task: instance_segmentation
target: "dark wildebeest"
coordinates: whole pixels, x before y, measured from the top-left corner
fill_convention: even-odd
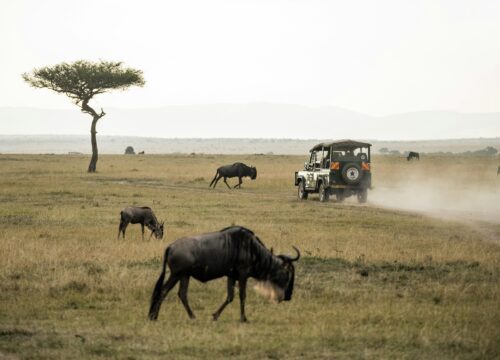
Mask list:
[[[254,167],[250,167],[242,163],[237,162],[231,165],[222,166],[217,169],[215,176],[209,186],[210,188],[213,184],[214,189],[217,183],[221,178],[225,178],[224,179],[225,184],[230,188],[227,182],[227,178],[238,177],[239,179],[239,183],[233,187],[235,188],[237,187],[241,188],[242,181],[242,177],[249,177],[253,180],[255,180],[257,176],[257,169]]]
[[[497,177],[500,173],[500,165],[497,170]]]
[[[142,232],[142,238],[144,241],[144,227],[146,226],[151,232],[150,238],[154,234],[157,239],[162,239],[164,230],[164,222],[159,223],[156,217],[151,208],[147,207],[128,207],[123,209],[120,213],[121,217],[119,227],[118,238],[119,240],[120,233],[123,233],[123,238],[125,238],[125,232],[127,227],[129,223],[135,224],[140,223]]]
[[[205,282],[222,277],[227,276],[227,298],[212,317],[216,321],[224,309],[233,300],[235,282],[239,282],[240,310],[240,319],[243,323],[247,320],[244,312],[247,278],[252,277],[269,286],[273,291],[278,301],[291,301],[294,283],[294,267],[293,262],[298,260],[300,256],[299,250],[295,248],[297,255],[293,258],[287,255],[274,255],[251,230],[238,226],[232,226],[216,232],[189,237],[179,239],[167,247],[164,257],[162,273],[157,281],[152,296],[149,317],[152,321],[157,319],[161,304],[171,289],[180,281],[178,294],[190,318],[195,317],[189,306],[187,296],[188,286],[190,277]],[[164,284],[165,273],[167,264],[170,270],[170,276]]]
[[[414,152],[410,151],[407,157],[407,161],[409,161],[413,159],[415,159],[419,160],[419,154],[418,152]]]

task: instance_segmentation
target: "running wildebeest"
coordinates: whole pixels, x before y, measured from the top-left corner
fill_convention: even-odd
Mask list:
[[[239,179],[239,183],[233,187],[235,188],[237,187],[241,188],[242,181],[242,177],[249,177],[253,180],[255,180],[257,176],[257,169],[254,167],[250,167],[242,163],[238,162],[231,165],[222,166],[217,169],[215,176],[209,186],[210,188],[213,184],[214,189],[217,183],[220,179],[220,178],[224,178],[224,181],[229,189],[230,187],[227,182],[227,178],[238,177]]]
[[[190,276],[204,283],[221,277],[227,276],[227,298],[213,315],[213,320],[217,320],[224,309],[233,300],[235,282],[239,282],[240,312],[240,322],[247,321],[244,310],[247,280],[251,277],[270,286],[275,293],[278,301],[291,301],[294,283],[294,267],[293,262],[300,258],[300,251],[294,247],[297,254],[294,258],[287,255],[274,255],[251,230],[238,226],[232,226],[216,232],[178,239],[166,248],[162,271],[153,291],[149,313],[149,317],[152,321],[157,319],[161,304],[171,289],[180,281],[178,294],[191,320],[195,317],[188,303],[187,294]],[[167,264],[170,270],[170,277],[164,282]]]
[[[153,233],[157,239],[162,239],[164,230],[164,222],[159,223],[156,217],[151,208],[147,207],[128,207],[123,209],[120,213],[120,220],[118,236],[117,238],[119,239],[120,233],[123,233],[123,240],[125,237],[125,232],[127,227],[129,223],[135,224],[140,223],[142,232],[142,238],[144,241],[144,229],[145,225],[151,231],[150,240]]]
[[[414,152],[410,151],[407,157],[407,161],[409,161],[413,159],[415,159],[419,160],[419,154],[418,152]]]

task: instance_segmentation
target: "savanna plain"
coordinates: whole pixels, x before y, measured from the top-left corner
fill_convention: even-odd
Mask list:
[[[481,199],[493,199],[487,212],[498,211],[500,180],[496,175],[496,160],[483,157],[423,156],[420,162],[407,162],[404,158],[387,156],[372,159],[374,189],[369,192],[368,204],[359,205],[355,201],[320,203],[314,194],[306,201],[298,201],[292,177],[306,159],[300,156],[242,155],[184,155],[100,156],[97,174],[86,173],[89,157],[81,155],[0,155],[0,354],[10,359],[77,359],[82,358],[161,359],[278,359],[387,358],[410,359],[499,359],[500,351],[500,225],[493,220],[467,217],[467,204],[462,202],[463,218],[410,210],[408,192],[417,200],[428,197],[436,186],[448,192],[450,202],[477,194]],[[210,316],[225,299],[226,284],[223,278],[204,284],[191,280],[188,297],[197,318],[190,321],[174,290],[165,300],[156,323],[147,319],[150,295],[160,272],[165,247],[179,237],[218,230],[235,223],[252,229],[274,252],[293,254],[292,244],[301,249],[302,257],[296,264],[296,280],[292,301],[276,304],[254,292],[250,281],[246,307],[249,323],[239,323],[238,296],[215,323]],[[140,225],[129,225],[125,240],[117,238],[120,209],[130,205],[151,206],[160,220],[165,220],[166,233],[163,240],[141,240]],[[217,167],[240,160],[259,169],[256,181],[245,178],[241,190],[229,190],[221,180],[215,190],[207,188]]]

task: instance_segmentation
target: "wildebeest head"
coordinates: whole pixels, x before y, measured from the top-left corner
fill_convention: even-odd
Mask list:
[[[252,180],[255,180],[257,176],[257,170],[256,168],[252,166],[250,169],[251,169],[250,172],[250,176]]]
[[[164,234],[164,222],[158,223],[154,230],[154,234],[157,240],[158,239],[162,239]]]
[[[297,261],[300,257],[300,251],[295,247],[293,247],[297,253],[296,257],[293,258],[287,255],[277,255],[282,261],[281,265],[277,269],[275,273],[271,274],[269,281],[275,285],[278,291],[276,297],[278,301],[287,301],[291,300],[293,291],[294,283],[295,271],[294,267],[293,262]]]

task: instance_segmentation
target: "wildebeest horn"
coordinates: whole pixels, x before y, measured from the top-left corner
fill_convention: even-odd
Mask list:
[[[298,255],[294,258],[290,260],[293,262],[299,260],[299,259],[301,255],[299,249],[294,246],[292,246],[296,252],[297,254]]]
[[[297,261],[300,257],[300,251],[294,246],[292,246],[296,252],[297,254],[298,255],[294,258],[290,257],[292,256],[284,255],[278,255],[281,257],[291,262]]]

